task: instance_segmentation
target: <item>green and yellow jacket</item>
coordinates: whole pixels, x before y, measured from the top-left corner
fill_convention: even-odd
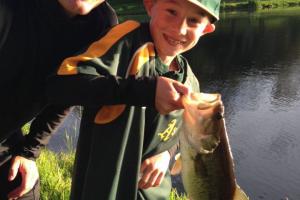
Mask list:
[[[140,165],[143,160],[158,153],[168,150],[178,142],[177,136],[181,126],[181,117],[182,111],[174,111],[167,115],[160,115],[154,107],[156,82],[155,76],[165,76],[192,86],[195,91],[199,89],[198,83],[186,60],[180,55],[175,58],[180,67],[180,71],[169,71],[168,66],[164,65],[156,53],[149,29],[149,23],[141,24],[135,21],[127,21],[112,28],[99,40],[92,44],[81,54],[64,60],[55,77],[50,80],[49,91],[67,99],[75,104],[85,104],[82,120],[76,158],[71,199],[91,200],[102,199],[123,199],[127,200],[142,199],[168,199],[171,186],[171,182],[168,174],[160,187],[138,191],[137,187]]]

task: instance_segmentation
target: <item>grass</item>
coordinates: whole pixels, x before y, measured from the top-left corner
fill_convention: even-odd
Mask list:
[[[30,123],[26,123],[21,129],[24,135],[28,134],[30,129]]]
[[[249,10],[260,10],[277,8],[281,8],[296,7],[300,6],[300,0],[226,0],[228,1],[223,0],[221,3],[221,11],[228,11]],[[141,15],[141,14],[145,15],[146,13],[142,3],[133,2],[129,3],[128,2],[126,3],[112,2],[112,5],[118,14],[119,16],[130,15]]]
[[[65,140],[67,147],[67,151],[65,152],[56,153],[47,149],[43,149],[37,161],[37,165],[39,170],[41,185],[41,200],[69,200],[70,198],[71,183],[74,159],[75,159],[75,151],[73,147],[74,141],[69,136],[66,132],[65,136]],[[176,189],[173,189],[170,196],[169,200],[187,200],[186,196],[177,193]],[[23,134],[28,134],[30,127],[30,123],[28,123],[22,127]]]
[[[55,153],[49,150],[43,150],[37,162],[38,167],[41,181],[41,200],[69,200],[70,196],[71,178],[75,154],[74,152],[68,153]]]
[[[256,9],[264,9],[281,8],[285,8],[289,7],[300,6],[300,0],[253,0],[249,0],[249,6]]]
[[[121,3],[117,2],[119,3],[113,3],[112,5],[114,9],[115,9],[118,14],[119,15],[123,16],[124,15],[132,15],[145,14],[146,12],[144,7],[142,3],[134,3],[136,2],[130,3]]]
[[[187,200],[188,199],[186,195],[180,194],[177,193],[176,189],[172,189],[169,200]]]
[[[41,185],[41,200],[69,200],[70,196],[71,180],[74,158],[75,158],[75,152],[73,151],[69,152],[55,153],[49,150],[44,149],[41,153],[40,157],[38,158],[37,163],[40,175]],[[176,190],[173,189],[170,196],[170,200],[187,200],[186,196],[178,194]]]

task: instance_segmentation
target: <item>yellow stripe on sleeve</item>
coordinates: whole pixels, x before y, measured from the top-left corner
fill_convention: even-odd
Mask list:
[[[126,77],[137,74],[138,72],[145,63],[149,62],[150,58],[155,56],[154,46],[151,42],[145,44],[137,50],[132,59],[129,65],[130,66],[128,69]],[[114,120],[120,116],[124,111],[126,107],[126,105],[115,105],[113,106],[103,106],[98,112],[95,118],[94,122],[97,124],[104,124],[112,122]]]
[[[77,65],[79,62],[84,61],[88,61],[102,56],[119,40],[125,35],[140,26],[140,23],[135,21],[129,20],[112,28],[106,35],[99,40],[91,44],[87,51],[77,56],[66,58],[62,63],[57,73],[59,75],[73,75],[78,74]]]

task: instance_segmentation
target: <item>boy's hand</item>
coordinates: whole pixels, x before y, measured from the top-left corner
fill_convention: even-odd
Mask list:
[[[139,181],[138,186],[140,189],[146,189],[150,187],[155,187],[160,185],[164,177],[169,165],[170,159],[170,155],[168,151],[166,151],[159,154],[153,156],[143,161],[140,171],[141,177]]]
[[[31,190],[34,186],[39,176],[37,167],[35,162],[33,161],[20,156],[17,156],[12,159],[11,166],[8,177],[8,180],[11,181],[15,179],[19,171],[22,177],[22,181],[21,185],[9,193],[8,196],[9,199],[16,199],[22,196]]]
[[[156,108],[160,114],[168,114],[169,112],[183,108],[183,105],[181,99],[181,95],[185,95],[190,93],[190,89],[186,86],[179,82],[165,77],[158,77],[157,80],[156,92],[155,103]]]

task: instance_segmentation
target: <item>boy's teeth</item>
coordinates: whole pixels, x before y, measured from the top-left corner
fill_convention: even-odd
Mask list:
[[[167,37],[168,42],[172,44],[173,45],[183,44],[184,43],[178,40],[175,40],[169,37]]]

